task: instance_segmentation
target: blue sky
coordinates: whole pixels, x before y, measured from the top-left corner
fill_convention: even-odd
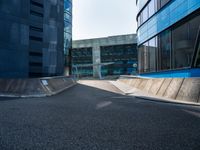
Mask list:
[[[136,31],[136,11],[137,13],[136,4],[136,0],[73,0],[73,40],[84,39],[102,37],[115,35],[128,34],[135,33]]]

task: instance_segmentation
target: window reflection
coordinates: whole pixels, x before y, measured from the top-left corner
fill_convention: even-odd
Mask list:
[[[200,43],[199,41],[198,53],[196,65],[197,68],[200,68]]]
[[[173,56],[174,58],[173,65],[175,69],[178,68],[190,67],[192,61],[192,57],[194,52],[194,48],[197,35],[200,23],[200,17],[198,16],[190,21],[175,28],[172,32],[173,50]]]
[[[149,17],[151,17],[156,11],[156,2],[155,1],[157,0],[151,0],[149,3]]]
[[[143,11],[142,15],[143,13],[143,17],[141,18],[143,18],[143,22],[145,22],[148,18],[148,7],[146,7]]]
[[[153,15],[161,8],[171,0],[151,0],[143,9],[138,16],[138,26],[139,26],[145,22],[149,18]]]
[[[169,30],[168,30],[164,31],[164,32],[160,34],[160,70],[166,70],[170,69],[170,65],[171,59],[170,55],[171,53],[171,31]]]
[[[139,66],[137,67],[139,68],[139,72],[142,73],[144,72],[144,45],[141,45],[138,49],[139,65],[138,63]]]
[[[145,44],[144,42],[144,72],[149,72],[149,54],[148,45],[149,45],[147,41]]]
[[[157,0],[161,2],[159,2],[160,4],[160,6],[161,8],[169,2],[171,0]]]
[[[154,38],[149,41],[149,49],[148,47],[149,53],[149,58],[150,62],[149,60],[150,64],[150,72],[155,72],[156,70],[156,60],[157,46],[157,37]]]

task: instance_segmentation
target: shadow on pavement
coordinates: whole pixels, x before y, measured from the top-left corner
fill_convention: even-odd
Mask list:
[[[21,98],[13,97],[0,97],[0,101],[6,101],[15,100],[19,100]]]

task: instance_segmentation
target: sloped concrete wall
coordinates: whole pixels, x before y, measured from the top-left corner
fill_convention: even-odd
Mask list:
[[[176,100],[177,102],[178,100],[190,102],[200,103],[200,78],[160,78],[156,79],[136,78],[131,78],[121,77],[118,81],[122,82],[128,85],[138,89],[148,94],[153,95],[160,96]]]
[[[172,81],[172,79],[170,78],[165,78],[167,79],[163,79],[163,82],[160,86],[158,93],[156,95],[160,96],[164,96],[164,95],[166,91],[166,90]]]
[[[177,78],[173,79],[172,80],[167,89],[166,88],[166,93],[165,91],[164,97],[171,98],[172,99],[176,99],[176,98],[181,87],[184,79],[175,79]]]
[[[184,101],[199,102],[200,102],[199,100],[200,96],[200,80],[193,78],[189,79],[185,79],[176,98],[178,100],[180,99]]]
[[[50,96],[58,93],[61,92],[67,88],[68,88],[76,84],[76,82],[74,79],[66,77],[58,77],[54,78],[44,78],[26,79],[0,79],[0,96],[19,97],[35,97]]]
[[[152,82],[152,86],[150,88],[148,92],[151,94],[155,95],[159,93],[158,92],[161,88],[162,85],[164,81],[164,79],[154,79],[150,80]]]
[[[46,80],[48,84],[49,85],[45,85],[45,87],[50,95],[53,94],[59,93],[60,92],[67,88],[68,88],[76,84],[76,81],[74,79],[70,78],[55,78],[51,79],[44,79],[42,80]]]
[[[0,82],[0,95],[10,96],[14,96],[27,95],[42,95],[44,94],[44,90],[39,79],[1,79]]]

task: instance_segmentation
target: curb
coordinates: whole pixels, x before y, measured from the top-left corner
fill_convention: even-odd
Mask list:
[[[143,96],[138,96],[130,95],[133,96],[136,98],[145,100],[157,102],[166,103],[172,104],[185,105],[194,106],[198,106],[199,108],[200,104],[198,103],[193,103],[182,101],[167,100],[162,98],[153,97]]]

